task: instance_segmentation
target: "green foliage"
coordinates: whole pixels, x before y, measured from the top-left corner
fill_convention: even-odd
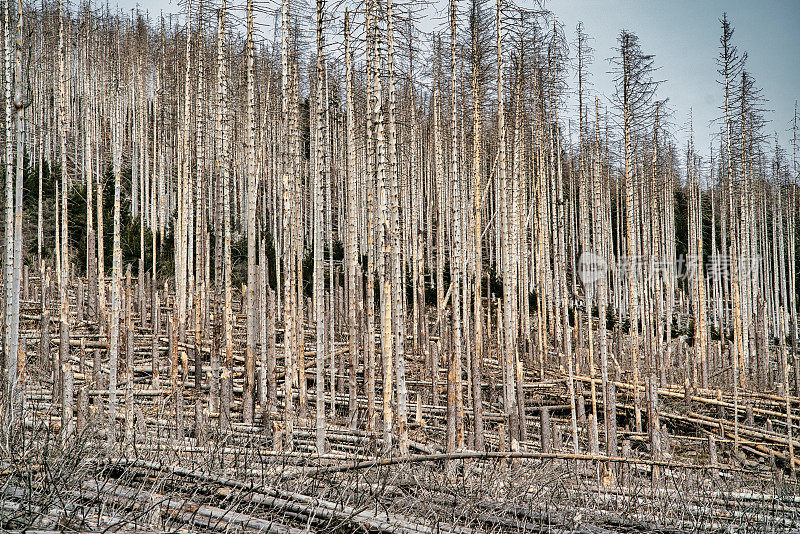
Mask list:
[[[621,331],[625,334],[629,334],[630,330],[631,323],[630,318],[625,317],[621,322],[620,325]]]
[[[265,229],[264,232],[265,233],[264,238],[266,242],[266,253],[268,276],[268,282],[273,291],[277,291],[277,274],[275,266],[276,264],[276,252],[274,246],[272,233]]]
[[[688,229],[688,197],[685,190],[676,188],[674,194],[674,213],[675,233],[676,241],[675,245],[676,253],[676,258],[686,258],[688,251],[689,244],[687,243]],[[679,279],[678,284],[682,283]]]
[[[487,278],[484,280],[491,294],[498,298],[502,299],[503,293],[503,284],[502,280],[498,275],[496,271],[493,266],[490,266]]]
[[[726,341],[733,341],[733,332],[730,330],[724,330],[720,333],[720,329],[713,325],[709,326],[710,340],[719,341],[723,336]],[[788,337],[791,338],[791,335]],[[791,344],[791,341],[788,342]]]
[[[535,290],[531,290],[528,295],[528,303],[531,313],[538,313],[539,299],[538,292]]]
[[[245,234],[238,236],[234,235],[231,244],[231,284],[233,288],[238,288],[247,282],[247,238]]]
[[[313,296],[313,273],[314,269],[313,246],[313,242],[304,253],[302,265],[303,277],[303,293],[308,297]],[[330,290],[331,284],[329,269],[327,265],[331,258],[330,249],[326,242],[323,246],[323,266],[324,286],[326,290]],[[332,243],[333,255],[333,261],[342,265],[344,260],[344,249],[341,241],[334,238]],[[338,285],[344,285],[344,273],[341,268],[336,273]],[[361,270],[365,269],[365,263]]]
[[[617,320],[614,314],[613,308],[609,305],[606,309],[606,326],[607,330],[614,330]]]
[[[87,264],[87,191],[85,183],[74,183],[67,195],[68,227],[68,239],[71,264],[75,264],[78,273],[85,275]],[[131,217],[131,168],[126,168],[121,176],[120,213],[120,242],[123,269],[130,263],[133,274],[138,274],[140,251],[140,219]],[[43,233],[42,254],[45,262],[53,263],[55,254],[56,182],[61,183],[61,170],[57,164],[49,165],[47,161],[43,161],[41,170],[42,176],[42,227]],[[36,161],[34,165],[26,165],[23,202],[24,220],[24,246],[26,261],[31,264],[35,263],[37,251],[37,230],[39,183],[39,165]],[[114,182],[112,170],[108,168],[102,178],[103,188],[103,229],[104,263],[106,274],[111,274],[113,262],[113,234]],[[171,228],[169,234],[160,240],[157,258],[157,267],[160,278],[174,273],[174,240]],[[144,251],[145,269],[149,269],[152,264],[152,233],[144,227]],[[96,188],[92,195],[93,209],[93,223],[97,225]]]
[[[26,157],[26,169],[23,182],[23,246],[25,261],[33,266],[36,262],[37,244],[38,194],[39,190],[38,179],[39,167],[38,162],[33,166],[29,166],[29,162]],[[50,166],[45,160],[42,165],[43,183],[42,191],[43,195],[42,207],[43,229],[42,255],[45,262],[52,261],[55,254],[55,183],[51,176]],[[4,181],[5,170],[3,166],[2,173]],[[61,176],[57,171],[56,176]]]

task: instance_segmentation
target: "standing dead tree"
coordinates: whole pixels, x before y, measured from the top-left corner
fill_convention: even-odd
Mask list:
[[[6,6],[4,70],[6,101],[3,415],[26,432],[41,424],[61,435],[64,448],[101,437],[115,453],[203,459],[216,469],[267,477],[284,468],[288,481],[314,462],[314,474],[337,474],[341,457],[398,465],[421,463],[419,451],[447,462],[437,483],[447,489],[456,474],[472,481],[494,461],[516,463],[517,475],[541,460],[599,501],[625,496],[632,481],[662,491],[664,481],[708,458],[710,470],[694,479],[703,486],[727,463],[757,480],[752,461],[763,457],[763,470],[797,467],[796,246],[797,170],[779,144],[766,143],[758,89],[734,46],[731,26],[723,16],[719,78],[725,87],[722,148],[706,160],[690,141],[686,157],[673,138],[666,101],[656,99],[655,62],[632,32],[621,31],[612,65],[617,86],[608,111],[587,80],[591,51],[581,25],[571,52],[564,27],[546,11],[477,1],[448,3],[447,22],[432,37],[418,31],[419,14],[406,3],[367,1],[363,10],[346,10],[341,41],[339,5],[317,1],[312,16],[289,0],[282,2],[272,43],[259,17],[266,4],[252,1],[215,4],[216,26],[208,24],[209,3],[187,3],[180,21],[98,11]],[[570,54],[577,55],[577,121],[570,120]],[[45,68],[25,70],[28,38]],[[50,335],[49,316],[59,306],[59,333]],[[718,265],[733,256],[727,276],[715,276]],[[22,33],[23,21],[41,28],[41,35]],[[25,109],[28,76],[36,105]],[[688,451],[696,464],[685,466],[674,458]],[[24,353],[38,336],[38,360]],[[10,44],[14,12],[18,46]]]

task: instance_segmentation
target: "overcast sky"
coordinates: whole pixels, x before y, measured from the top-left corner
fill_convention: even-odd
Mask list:
[[[740,0],[673,0],[657,2],[626,0],[572,0],[550,2],[546,5],[563,20],[566,29],[573,34],[577,21],[583,21],[586,33],[593,38],[596,58],[593,68],[595,89],[609,95],[613,89],[607,58],[612,56],[616,38],[623,28],[638,34],[643,51],[655,55],[655,66],[661,67],[656,77],[664,81],[659,90],[659,98],[667,97],[673,112],[674,129],[679,140],[685,140],[688,133],[688,116],[692,109],[697,152],[707,155],[713,132],[718,132],[718,127],[709,123],[721,115],[722,87],[717,83],[716,60],[719,52],[720,18],[725,11],[735,30],[733,39],[740,52],[746,51],[748,55],[746,67],[763,91],[768,107],[766,133],[777,132],[784,149],[790,151],[790,129],[796,100],[800,98],[800,2],[793,0],[764,0],[759,2]]]
[[[590,70],[594,90],[607,97],[614,91],[608,58],[612,56],[621,29],[638,34],[643,52],[655,55],[656,78],[664,81],[658,92],[658,99],[668,98],[672,111],[672,129],[683,151],[688,134],[688,119],[691,108],[694,121],[696,151],[707,156],[712,141],[717,151],[718,142],[712,135],[720,129],[711,122],[719,116],[722,90],[717,82],[716,61],[719,51],[720,19],[724,11],[735,28],[734,41],[739,50],[748,53],[747,69],[763,92],[768,110],[766,131],[770,136],[776,132],[784,149],[790,153],[790,129],[796,100],[800,98],[800,0],[669,0],[665,1],[609,0],[550,0],[544,5],[563,22],[568,41],[574,43],[576,23],[582,21],[594,49],[595,60]],[[118,0],[121,9],[139,8],[148,10],[151,15],[182,11],[177,0]],[[421,27],[427,31],[442,20],[432,15],[421,17]],[[447,3],[441,1],[429,10],[445,14]],[[256,0],[257,4],[272,9],[278,5],[274,0],[267,2]],[[246,1],[229,0],[229,5],[238,6]],[[518,0],[522,5],[533,2]],[[577,105],[570,101],[568,105],[572,108]]]

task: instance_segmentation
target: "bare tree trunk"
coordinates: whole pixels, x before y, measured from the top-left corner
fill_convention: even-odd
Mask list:
[[[388,138],[391,206],[391,234],[393,292],[387,293],[387,303],[391,298],[392,323],[391,334],[394,338],[395,357],[394,362],[396,379],[399,446],[401,456],[407,456],[409,452],[409,445],[407,411],[407,394],[405,374],[405,339],[404,272],[401,251],[401,239],[398,164],[397,118],[394,65],[394,24],[392,8],[392,0],[387,0],[387,29],[389,73],[388,87],[389,105],[389,127]]]
[[[109,446],[114,447],[116,443],[116,433],[115,429],[117,406],[117,371],[119,359],[119,330],[121,307],[121,291],[120,287],[121,275],[120,212],[122,149],[123,126],[121,117],[122,111],[122,105],[118,86],[117,88],[112,121],[112,139],[113,154],[112,158],[114,178],[114,199],[112,269],[112,312],[109,336],[109,356],[110,360],[109,387],[109,401],[110,417],[108,433]]]
[[[281,50],[283,139],[282,155],[283,211],[283,232],[284,276],[283,280],[284,300],[284,398],[284,423],[286,427],[287,436],[291,438],[294,413],[293,402],[294,364],[294,336],[295,310],[293,306],[294,296],[292,289],[294,277],[294,256],[292,224],[293,209],[290,185],[294,181],[293,164],[290,158],[292,130],[293,123],[290,116],[289,53],[289,0],[282,0],[282,40]]]
[[[376,409],[376,372],[375,307],[376,292],[375,281],[375,231],[374,200],[377,162],[374,137],[375,123],[374,105],[373,101],[375,97],[373,80],[377,74],[375,53],[376,45],[376,25],[373,16],[373,0],[367,0],[366,24],[367,28],[367,66],[368,70],[367,91],[367,121],[366,130],[367,143],[366,156],[367,192],[366,196],[367,226],[367,289],[365,298],[367,307],[366,318],[366,338],[365,342],[366,356],[366,382],[365,386],[367,399],[367,429],[371,431],[375,429],[377,416]]]
[[[482,398],[482,373],[484,341],[483,332],[482,290],[483,268],[482,243],[482,208],[483,200],[482,179],[481,128],[482,124],[480,94],[480,65],[478,57],[478,24],[477,1],[473,1],[471,14],[472,62],[473,133],[472,164],[474,213],[473,227],[475,277],[474,298],[474,349],[471,354],[473,411],[475,449],[479,451],[485,450]]]
[[[348,225],[347,242],[347,274],[349,281],[348,301],[349,347],[350,364],[348,385],[349,393],[348,412],[349,426],[355,429],[357,421],[357,391],[358,339],[356,334],[357,318],[356,289],[362,282],[359,275],[357,238],[358,222],[358,198],[356,182],[355,108],[353,85],[353,77],[352,54],[350,42],[349,12],[345,13],[345,60],[346,64],[347,122],[347,151],[346,170],[348,201],[347,206],[347,221]]]
[[[64,63],[66,52],[64,44],[64,34],[63,5],[60,4],[59,57],[59,119],[61,146],[61,188],[60,225],[60,251],[61,261],[59,267],[60,327],[59,371],[62,377],[67,367],[72,365],[68,362],[69,354],[69,302],[68,297],[69,275],[68,224],[68,216],[67,203],[69,184],[67,170],[66,138],[68,132],[66,112],[65,67]],[[65,434],[69,432],[70,426],[63,420],[62,424]],[[60,384],[64,385],[65,381],[61,379]],[[62,398],[65,399],[66,391]]]
[[[451,266],[451,283],[452,287],[451,298],[454,329],[453,336],[453,345],[450,351],[448,382],[448,450],[452,450],[450,444],[452,438],[452,447],[459,449],[464,447],[463,401],[461,360],[462,340],[461,305],[462,238],[460,180],[458,155],[457,116],[456,84],[457,78],[455,0],[450,0],[451,52],[451,138],[452,142],[450,171],[452,192],[452,210],[453,220]],[[451,409],[453,421],[451,426],[450,419]]]
[[[392,291],[393,274],[391,268],[391,250],[392,244],[391,225],[388,212],[389,199],[386,184],[386,174],[388,165],[386,131],[383,98],[382,69],[378,67],[374,82],[374,92],[375,97],[374,108],[376,119],[377,166],[376,164],[379,220],[378,246],[380,265],[378,270],[380,289],[381,311],[382,400],[384,452],[388,454],[391,450],[393,438],[392,430],[393,424],[392,393],[393,387],[393,376],[394,338],[392,319],[394,295]],[[376,61],[380,64],[382,58],[378,55],[376,42]]]
[[[133,390],[134,372],[133,366],[134,362],[133,354],[134,348],[134,333],[132,314],[131,273],[130,263],[127,267],[125,281],[125,366],[124,370],[125,392],[125,441],[126,447],[130,447],[133,443],[134,439],[134,404]]]
[[[316,37],[317,51],[316,74],[316,110],[315,149],[313,183],[313,224],[314,230],[313,245],[314,265],[313,280],[314,316],[316,324],[316,443],[317,453],[321,456],[325,451],[325,414],[324,391],[325,337],[325,320],[323,256],[323,183],[325,179],[325,166],[326,144],[323,129],[323,116],[326,105],[323,99],[323,78],[324,74],[323,57],[323,20],[324,0],[316,0]],[[332,386],[331,393],[333,399],[336,393]],[[333,284],[331,279],[331,290]]]
[[[498,0],[496,13],[497,49],[498,72],[497,77],[498,105],[498,162],[497,181],[501,196],[501,219],[503,275],[503,343],[502,354],[504,386],[503,406],[508,423],[510,450],[517,450],[519,437],[518,418],[518,411],[515,380],[516,374],[514,336],[515,327],[512,315],[513,307],[512,302],[511,274],[510,225],[509,194],[507,182],[507,167],[505,113],[502,40],[502,8],[500,0]]]
[[[6,2],[4,11],[5,17],[5,36],[4,40],[5,56],[5,75],[6,119],[5,129],[6,149],[5,159],[6,163],[5,177],[6,183],[5,193],[6,205],[5,236],[4,244],[5,250],[5,271],[4,284],[5,290],[4,331],[4,385],[3,429],[9,429],[8,433],[4,430],[4,437],[7,442],[10,437],[10,429],[13,423],[13,411],[10,401],[13,396],[16,378],[15,373],[18,345],[18,333],[13,330],[14,317],[18,317],[18,309],[14,309],[14,281],[15,220],[14,189],[13,154],[13,122],[11,89],[12,77],[10,20],[11,2]]]

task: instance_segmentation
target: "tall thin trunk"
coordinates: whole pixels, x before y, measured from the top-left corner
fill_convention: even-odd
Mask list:
[[[507,168],[504,83],[502,40],[502,2],[498,0],[496,12],[497,62],[498,124],[498,149],[497,182],[501,197],[500,204],[500,218],[503,270],[503,343],[502,354],[504,385],[504,409],[508,424],[509,442],[512,450],[518,450],[518,411],[515,380],[516,376],[514,338],[514,328],[512,313],[512,300],[510,264],[509,207],[509,196],[507,174]]]
[[[231,414],[233,371],[233,327],[231,273],[232,267],[231,258],[232,228],[230,163],[228,159],[231,154],[228,140],[229,125],[227,95],[227,72],[223,58],[219,66],[221,80],[220,85],[221,91],[220,96],[221,106],[219,111],[222,115],[221,158],[221,177],[223,196],[222,204],[224,241],[223,248],[223,274],[224,300],[223,315],[224,355],[221,375],[222,399],[222,407],[220,411],[220,421],[222,430],[229,430],[231,426]],[[221,25],[224,26],[225,6],[224,1],[221,10]],[[223,49],[225,44],[221,42],[219,46]],[[224,53],[221,49],[220,56]]]
[[[69,281],[68,218],[67,202],[69,185],[67,166],[66,138],[68,133],[67,118],[65,57],[66,53],[64,42],[64,20],[63,5],[60,1],[59,10],[60,23],[59,36],[59,116],[61,168],[61,187],[60,248],[61,261],[59,267],[60,325],[59,374],[63,377],[66,371],[67,366],[71,367],[69,360],[69,310],[68,289]],[[62,422],[63,435],[69,435],[69,424]],[[63,386],[66,382],[62,379],[59,383]]]
[[[109,352],[110,365],[109,380],[109,406],[110,410],[109,435],[109,444],[113,446],[116,440],[115,431],[115,426],[117,406],[117,371],[119,359],[119,329],[121,309],[121,292],[120,285],[121,275],[120,212],[122,149],[123,140],[121,138],[123,134],[121,98],[117,87],[117,93],[114,105],[112,119],[112,159],[114,179],[113,245],[112,256],[112,311],[110,327]]]
[[[463,397],[462,384],[462,367],[461,363],[462,337],[461,307],[462,301],[461,289],[462,253],[461,195],[457,125],[457,101],[456,88],[457,76],[455,0],[450,0],[451,54],[451,163],[450,172],[452,192],[452,214],[453,218],[451,268],[451,282],[452,286],[451,297],[454,332],[453,333],[453,344],[450,351],[449,371],[448,378],[449,383],[448,404],[448,450],[451,450],[450,441],[453,440],[452,446],[459,449],[464,447]],[[451,409],[453,419],[451,430],[450,413]]]
[[[12,334],[12,322],[15,314],[13,306],[14,246],[14,194],[12,97],[11,93],[12,81],[10,18],[11,2],[6,2],[4,12],[5,19],[4,23],[5,73],[6,120],[5,129],[6,148],[5,153],[5,197],[6,201],[5,238],[4,242],[5,250],[5,269],[4,286],[5,290],[4,329],[5,348],[4,353],[4,368],[6,372],[4,387],[9,399],[13,389],[14,377],[11,371],[16,365],[17,343],[17,337]],[[4,421],[4,429],[6,421],[10,422],[10,414]]]
[[[367,36],[367,111],[366,138],[367,142],[366,155],[366,171],[367,190],[366,199],[367,251],[366,294],[365,299],[367,307],[366,318],[366,382],[365,386],[367,399],[367,430],[375,430],[377,416],[376,407],[376,348],[375,307],[376,294],[375,279],[375,204],[374,197],[376,189],[377,169],[377,160],[375,150],[375,118],[373,101],[375,97],[373,79],[377,76],[376,61],[376,25],[373,13],[373,0],[367,0],[366,16]]]
[[[281,45],[282,83],[281,87],[282,103],[281,109],[283,122],[282,171],[283,213],[283,226],[282,230],[283,240],[284,268],[283,286],[284,294],[284,393],[284,419],[287,435],[291,437],[294,414],[293,401],[294,365],[294,336],[295,310],[293,306],[294,294],[290,281],[294,280],[294,244],[292,227],[292,215],[294,211],[292,203],[292,193],[290,187],[294,183],[293,163],[290,158],[291,150],[291,131],[293,124],[290,114],[289,51],[289,0],[282,0],[282,38]]]
[[[245,424],[251,424],[253,420],[254,406],[255,371],[256,319],[256,307],[255,294],[257,282],[256,218],[257,182],[255,168],[255,122],[254,112],[255,96],[254,79],[253,0],[248,0],[247,7],[247,163],[247,203],[246,207],[247,217],[247,293],[246,297],[247,305],[247,324],[245,356],[245,378],[243,398],[243,419]]]
[[[349,338],[349,353],[350,357],[348,418],[350,427],[354,428],[356,424],[357,410],[357,388],[356,376],[358,360],[358,340],[356,336],[357,319],[356,298],[356,289],[361,283],[358,261],[357,231],[358,227],[358,198],[356,180],[355,109],[353,79],[352,52],[350,42],[350,35],[349,12],[345,13],[345,48],[347,113],[346,117],[347,125],[347,148],[346,171],[348,200],[347,205],[347,220],[348,224],[347,243],[347,275],[349,280],[348,303]]]
[[[387,301],[393,300],[391,307],[392,314],[391,319],[392,325],[391,334],[394,338],[395,360],[394,360],[396,380],[398,428],[400,455],[407,456],[409,452],[409,444],[407,414],[407,393],[405,375],[405,357],[404,346],[405,342],[404,271],[401,253],[401,244],[402,236],[400,214],[397,125],[397,117],[395,85],[394,48],[394,23],[392,7],[392,0],[387,0],[388,79],[389,116],[388,141],[391,206],[391,220],[392,278],[393,292],[387,293]]]
[[[313,227],[314,231],[313,242],[313,259],[314,263],[313,278],[314,317],[316,324],[316,443],[317,453],[321,455],[325,452],[325,414],[324,391],[325,337],[325,320],[323,254],[323,182],[325,178],[325,165],[326,147],[323,126],[325,103],[323,99],[323,18],[324,0],[316,0],[316,39],[317,51],[316,74],[316,117],[314,170],[313,177]],[[333,398],[336,392],[333,388],[331,394]],[[333,284],[331,279],[331,290]]]
[[[474,442],[476,451],[485,450],[482,398],[482,373],[484,341],[483,336],[482,280],[483,275],[482,236],[482,211],[483,207],[481,138],[482,128],[480,93],[480,65],[478,55],[478,2],[473,0],[471,18],[472,60],[473,145],[472,150],[473,206],[473,234],[474,244],[473,259],[475,272],[474,277],[474,348],[471,354],[473,416],[474,420]]]

